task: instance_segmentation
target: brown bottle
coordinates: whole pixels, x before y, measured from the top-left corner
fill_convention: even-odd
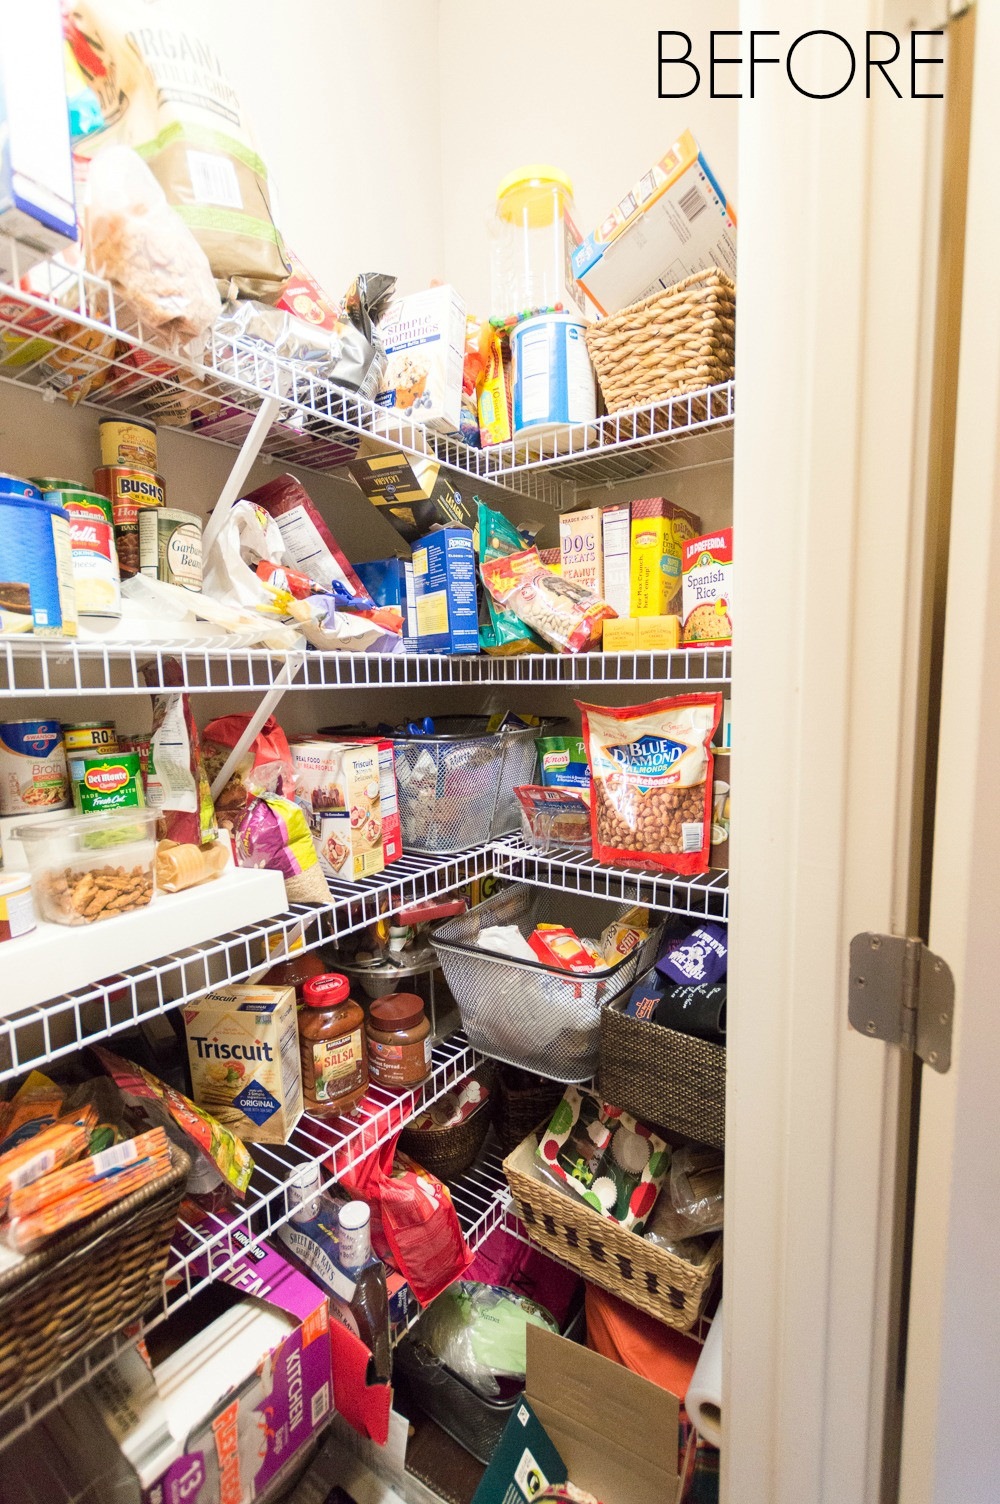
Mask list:
[[[264,984],[271,986],[292,986],[295,991],[297,1008],[301,1010],[304,1000],[304,983],[317,976],[327,974],[326,966],[317,952],[293,948],[290,954],[274,964],[263,978]]]
[[[303,1006],[298,1017],[298,1025],[304,1102],[307,1111],[321,1117],[332,1117],[351,1111],[364,1095],[368,1087],[368,1072],[364,1032],[364,1013],[350,997],[348,978],[333,972],[307,979],[303,986]]]

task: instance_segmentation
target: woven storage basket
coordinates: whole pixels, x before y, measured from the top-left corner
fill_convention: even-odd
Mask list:
[[[13,1404],[40,1383],[54,1376],[85,1350],[141,1315],[160,1296],[167,1257],[189,1168],[188,1156],[172,1144],[171,1171],[32,1255],[0,1277],[0,1410]]]
[[[494,1127],[502,1152],[507,1155],[541,1124],[548,1121],[564,1094],[564,1085],[509,1065],[498,1066],[495,1096]]]
[[[492,1094],[464,1121],[451,1127],[419,1129],[406,1128],[400,1136],[400,1147],[427,1170],[443,1181],[461,1174],[471,1166],[480,1150],[489,1130],[492,1113]],[[472,1073],[474,1078],[492,1091],[493,1067],[485,1062]]]
[[[624,1014],[620,1001],[605,1008],[601,1014],[599,1076],[600,1091],[605,1100],[630,1112],[642,1121],[716,1147],[724,1146],[726,1047]]]
[[[722,1254],[722,1239],[718,1239],[701,1265],[691,1265],[598,1214],[581,1202],[535,1177],[531,1170],[538,1140],[532,1134],[502,1163],[519,1215],[533,1241],[576,1269],[581,1275],[672,1328],[687,1332],[698,1318]]]
[[[695,392],[732,379],[735,367],[735,285],[725,273],[713,266],[588,327],[584,336],[609,413],[645,406],[682,393]]]

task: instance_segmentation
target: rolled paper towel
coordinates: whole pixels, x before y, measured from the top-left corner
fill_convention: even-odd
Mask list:
[[[721,1448],[723,1433],[722,1402],[723,1315],[723,1304],[721,1300],[687,1392],[685,1405],[689,1417],[702,1440]]]

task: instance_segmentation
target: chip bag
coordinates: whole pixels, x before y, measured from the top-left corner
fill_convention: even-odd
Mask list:
[[[514,612],[497,606],[487,590],[484,603],[488,618],[479,627],[480,646],[485,653],[492,656],[505,656],[545,651],[545,645],[539,636],[524,624]],[[478,500],[478,547],[480,564],[524,551],[524,540],[514,525],[504,516]]]
[[[563,578],[541,562],[537,549],[532,548],[481,564],[482,580],[494,602],[506,607],[550,644],[560,650],[575,653],[586,651],[600,644],[604,621],[617,616],[613,608],[584,586]]]

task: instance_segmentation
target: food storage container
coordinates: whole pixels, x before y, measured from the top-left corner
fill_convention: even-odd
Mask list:
[[[121,811],[86,814],[64,820],[43,821],[16,826],[13,836],[22,842],[28,860],[38,912],[43,919],[65,925],[90,924],[148,906],[155,894],[156,810],[131,808]]]
[[[532,165],[509,174],[498,186],[491,236],[491,316],[502,319],[538,309],[582,309],[582,296],[570,270],[572,253],[581,238],[573,223],[573,188],[570,178],[554,166]]]

